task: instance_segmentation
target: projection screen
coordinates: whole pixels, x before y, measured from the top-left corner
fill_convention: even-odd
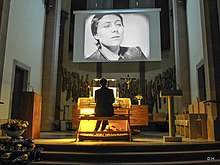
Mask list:
[[[75,20],[74,25],[74,37],[73,58],[73,62],[109,62],[142,61],[161,61],[161,51],[160,28],[160,9],[153,8],[155,9],[137,9],[115,10],[88,10],[74,11]]]

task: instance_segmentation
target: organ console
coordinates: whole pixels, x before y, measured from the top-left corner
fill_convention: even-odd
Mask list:
[[[114,116],[112,117],[96,117],[94,116],[95,112],[95,106],[96,104],[94,98],[94,94],[95,90],[99,89],[100,87],[95,86],[95,85],[99,79],[95,79],[93,83],[94,86],[90,89],[90,97],[82,97],[78,98],[77,105],[77,109],[79,116],[79,124],[77,132],[76,140],[78,141],[89,140],[120,140],[131,141],[130,120],[130,115],[131,103],[130,98],[119,98],[117,93],[117,89],[115,81],[117,81],[114,79],[108,79],[108,87],[114,90],[115,102],[113,103],[114,109]],[[94,131],[97,120],[108,120],[109,124],[104,131]],[[110,86],[109,84],[113,84],[115,86]]]

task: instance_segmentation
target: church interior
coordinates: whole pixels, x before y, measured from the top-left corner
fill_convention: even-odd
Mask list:
[[[0,164],[20,163],[27,164],[185,164],[220,164],[220,75],[219,55],[220,51],[220,0],[73,0],[0,0],[0,148]],[[98,32],[94,35],[90,26],[91,16],[104,14],[120,14],[124,35],[119,47],[128,48],[122,60],[117,56],[117,60],[101,60],[87,61],[88,55],[98,48],[103,56],[100,40],[97,40]],[[114,100],[114,116],[95,116],[96,103],[95,94],[100,87],[100,80],[104,76],[107,80],[107,87],[113,90]],[[126,60],[130,50],[139,50],[147,58]],[[97,121],[108,121],[108,124],[104,130],[94,130]],[[18,134],[7,132],[11,127],[19,130]]]

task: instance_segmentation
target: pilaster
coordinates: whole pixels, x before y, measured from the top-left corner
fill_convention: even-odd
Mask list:
[[[61,7],[62,0],[54,0],[52,5],[47,14],[45,22],[45,36],[44,51],[43,68],[42,89],[42,116],[41,131],[54,131],[55,117],[56,94],[57,76],[58,59],[59,43],[60,21]]]
[[[188,36],[187,28],[186,11],[185,1],[181,1],[173,0],[172,2],[173,8],[173,20],[174,40],[174,53],[175,57],[176,75],[176,82],[181,88],[183,92],[183,98],[182,96],[180,100],[179,98],[179,103],[180,109],[183,109],[187,107],[191,102],[190,81],[189,60]]]
[[[211,140],[220,140],[220,134],[219,130],[220,124],[220,110],[219,112],[220,106],[220,86],[219,88],[220,82],[219,83],[220,79],[219,73],[220,75],[220,69],[219,62],[220,58],[219,56],[220,50],[219,46],[220,42],[219,17],[219,1],[215,0],[211,1],[205,0],[201,4],[202,11],[203,17],[202,23],[204,31],[203,30],[203,35],[204,39],[203,42],[205,49],[205,57],[204,55],[205,61],[205,73],[206,87],[207,91],[206,94],[207,100],[212,100],[210,101],[212,102],[207,104],[206,109],[208,116],[207,115],[208,139]]]
[[[9,17],[9,13],[11,0],[2,0],[0,3],[0,96],[1,96],[2,80],[3,75],[3,71],[5,55],[6,42],[7,36],[8,23]],[[1,97],[0,98],[1,100]]]

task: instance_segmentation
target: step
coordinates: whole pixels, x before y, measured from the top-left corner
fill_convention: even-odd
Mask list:
[[[131,142],[129,144],[115,143],[88,143],[80,142],[78,143],[74,143],[63,145],[57,144],[37,144],[37,147],[43,147],[44,149],[41,155],[44,160],[37,162],[33,162],[30,164],[74,164],[112,164],[135,164],[133,165],[142,164],[159,164],[157,165],[164,164],[178,164],[176,165],[183,164],[220,164],[220,143],[189,143],[172,143],[156,144],[145,143],[147,144]]]
[[[82,143],[64,145],[48,144],[38,144],[35,146],[39,147],[43,147],[45,152],[46,151],[60,151],[81,152],[103,152],[131,152],[156,152],[161,151],[159,152],[176,151],[188,151],[205,150],[220,149],[220,143],[208,143],[188,144],[183,144],[185,143],[177,144],[169,144],[151,145],[149,144],[145,145],[137,143],[132,143],[132,142],[128,145],[112,144],[108,144],[96,143],[90,144],[86,144]]]
[[[44,159],[44,160],[51,161],[69,161],[78,162],[76,161],[85,162],[106,162],[107,159],[109,163],[109,161],[112,162],[158,162],[159,159],[161,163],[162,162],[173,161],[196,160],[206,160],[210,157],[214,158],[215,159],[220,159],[220,149],[216,150],[212,150],[192,151],[185,151],[153,152],[132,152],[110,153],[112,152],[106,153],[97,153],[75,152],[65,152],[47,151],[43,151],[42,155]]]
[[[212,165],[220,164],[220,159],[216,160],[212,160],[212,161],[207,160],[197,161],[199,160],[193,161],[181,161],[163,162],[130,162],[123,162],[125,163],[119,162],[115,162],[114,165],[209,165],[214,164]],[[36,165],[100,165],[98,164],[103,165],[103,163],[93,163],[75,162],[71,162],[53,161],[41,161],[37,162],[33,162],[29,164]],[[105,163],[105,165],[109,165],[114,163]]]

